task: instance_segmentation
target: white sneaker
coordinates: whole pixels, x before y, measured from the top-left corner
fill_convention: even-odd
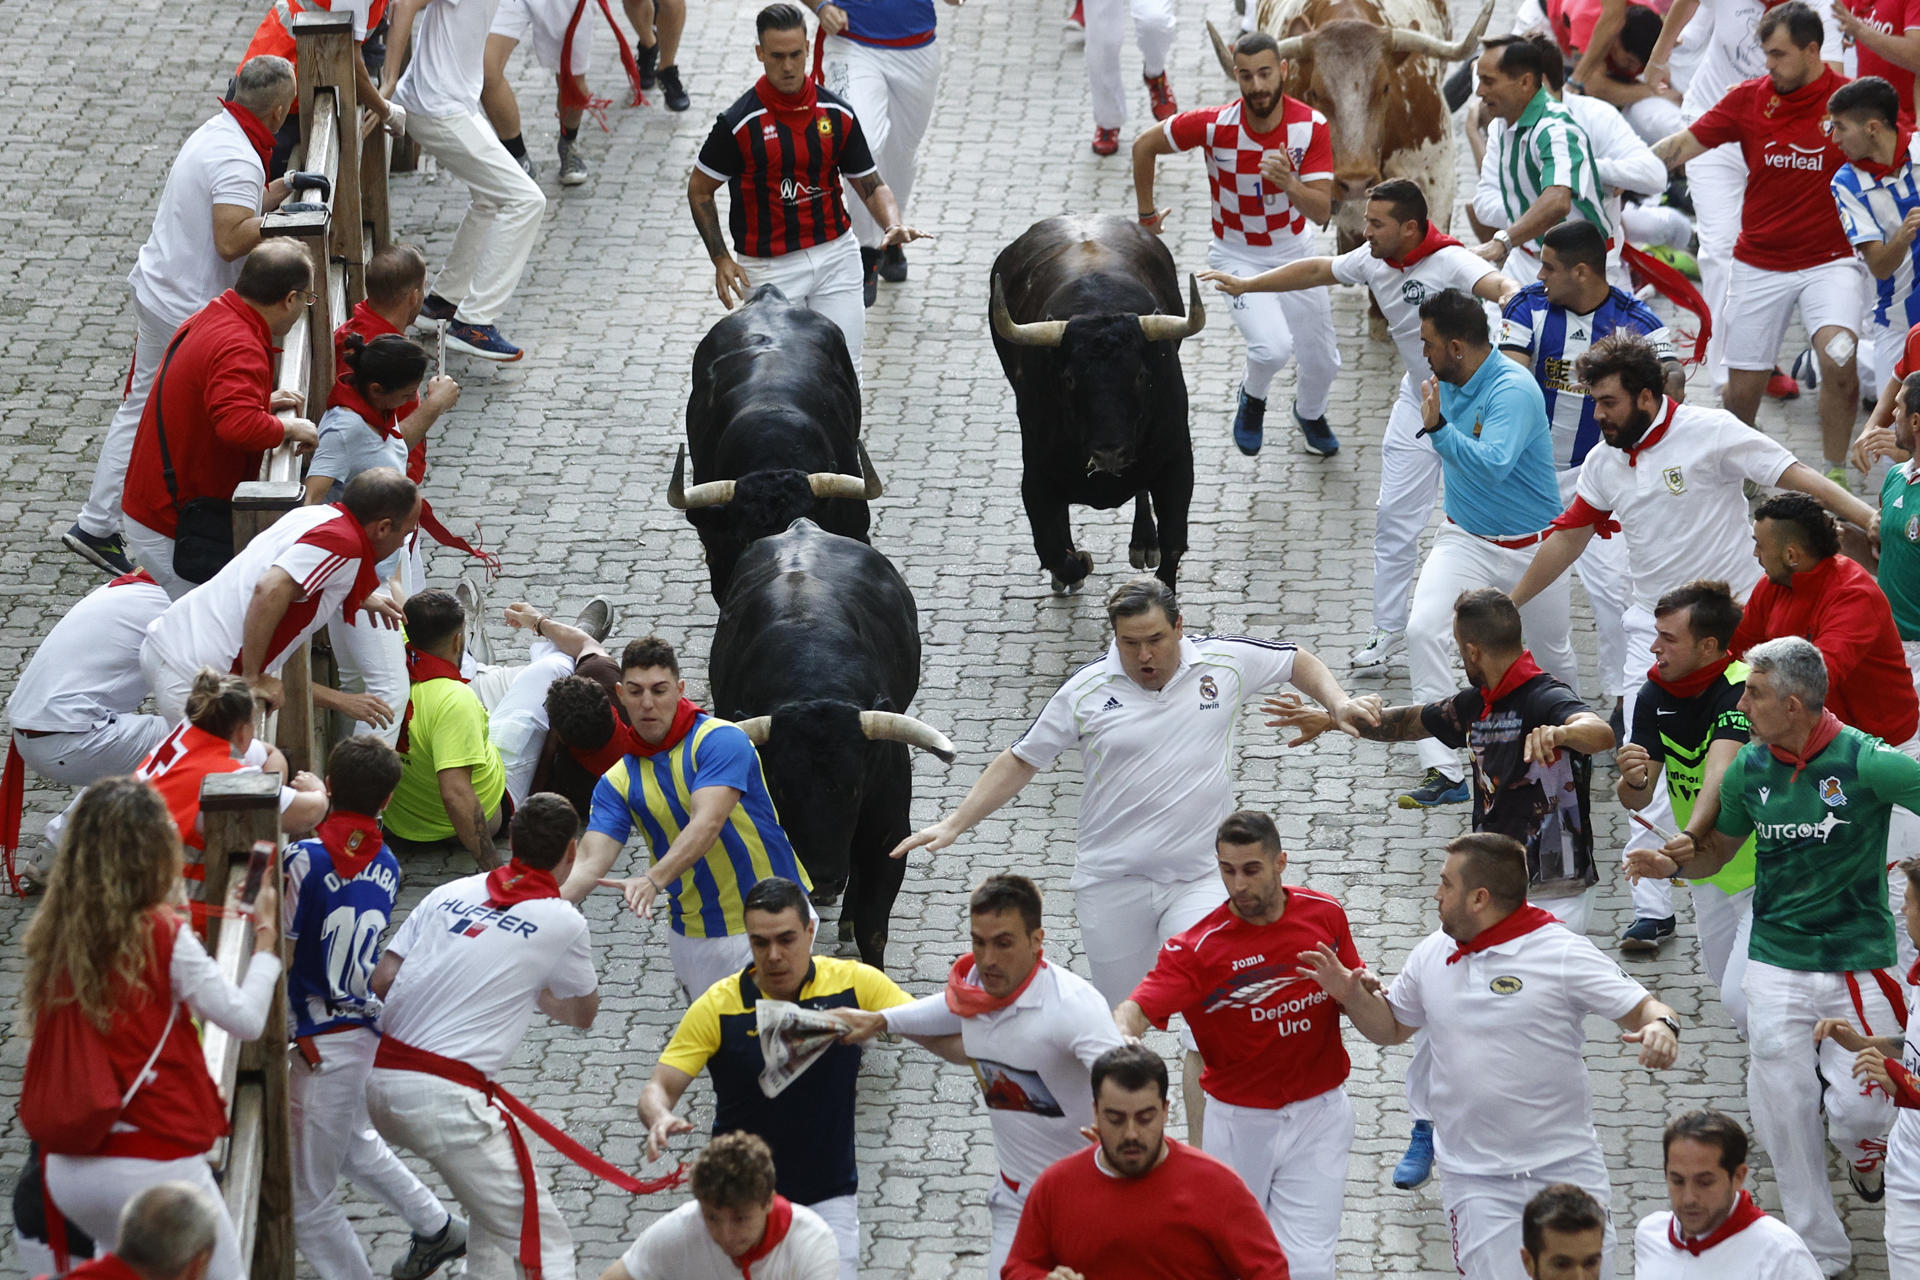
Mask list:
[[[1349,669],[1356,671],[1383,668],[1390,657],[1404,648],[1405,639],[1404,632],[1390,631],[1376,628],[1372,631],[1366,644],[1352,652]]]

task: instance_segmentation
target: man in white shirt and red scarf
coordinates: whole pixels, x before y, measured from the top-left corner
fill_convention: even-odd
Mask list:
[[[984,879],[969,899],[972,952],[954,961],[944,992],[881,1012],[839,1008],[831,1015],[849,1025],[846,1039],[857,1044],[885,1031],[917,1037],[959,1036],[962,1049],[979,1082],[993,1128],[998,1175],[988,1198],[991,1226],[988,1276],[997,1277],[1008,1256],[1029,1188],[1045,1168],[1086,1148],[1083,1131],[1093,1123],[1090,1067],[1102,1053],[1123,1043],[1104,998],[1088,980],[1043,959],[1042,896],[1024,875],[997,874]]]
[[[1784,1222],[1761,1211],[1746,1188],[1748,1137],[1739,1124],[1724,1114],[1705,1109],[1677,1116],[1663,1132],[1664,1165],[1671,1210],[1650,1213],[1639,1222],[1634,1243],[1636,1280],[1690,1280],[1695,1277],[1740,1277],[1744,1280],[1820,1280],[1823,1272],[1803,1241]],[[1909,1274],[1895,1267],[1891,1274]]]
[[[368,1111],[381,1136],[432,1164],[469,1214],[468,1263],[473,1275],[513,1275],[514,1264],[543,1280],[574,1280],[574,1250],[568,1230],[535,1166],[519,1124],[524,1123],[571,1160],[631,1192],[654,1191],[669,1183],[642,1183],[601,1162],[493,1082],[514,1056],[536,1012],[581,1030],[592,1026],[599,1002],[588,924],[576,908],[560,896],[558,878],[570,872],[580,822],[563,797],[537,793],[518,808],[511,823],[512,859],[505,867],[450,882],[431,892],[402,923],[373,974],[369,988],[384,1002],[379,1025],[382,1038],[368,1083]]]

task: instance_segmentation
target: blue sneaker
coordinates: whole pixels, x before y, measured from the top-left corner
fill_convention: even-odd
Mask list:
[[[1464,777],[1459,780],[1449,779],[1439,768],[1428,768],[1420,785],[1397,797],[1398,807],[1405,809],[1424,808],[1466,802],[1470,797],[1470,790]]]
[[[128,574],[134,571],[121,535],[117,533],[102,536],[89,533],[76,522],[60,539],[66,547],[104,571],[118,576]]]
[[[1433,1131],[1431,1121],[1417,1120],[1414,1125],[1407,1150],[1395,1168],[1392,1176],[1394,1187],[1405,1190],[1413,1190],[1423,1185],[1430,1179],[1434,1160]]]
[[[447,345],[454,350],[495,362],[513,362],[522,358],[523,351],[506,340],[495,325],[474,325],[456,321],[447,330]]]
[[[429,293],[425,298],[420,309],[421,319],[431,322],[453,321],[458,305],[436,294]]]
[[[1338,454],[1339,441],[1328,425],[1324,414],[1310,421],[1298,414],[1297,405],[1293,410],[1293,415],[1305,438],[1308,452],[1324,457]]]
[[[1251,397],[1242,387],[1239,393],[1237,410],[1232,427],[1232,434],[1235,444],[1245,456],[1258,455],[1262,445],[1266,400]]]

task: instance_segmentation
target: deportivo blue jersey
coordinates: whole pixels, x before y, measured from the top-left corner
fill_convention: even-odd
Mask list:
[[[286,935],[293,948],[286,979],[294,1037],[317,1034],[348,1025],[372,1026],[380,1001],[370,993],[369,982],[380,955],[380,940],[389,923],[401,879],[400,866],[389,848],[381,851],[352,881],[340,882],[334,873],[332,856],[317,837],[288,845],[284,858]]]
[[[1677,359],[1672,337],[1663,320],[1651,309],[1616,287],[1611,289],[1607,298],[1592,314],[1576,314],[1548,302],[1544,285],[1536,282],[1521,289],[1506,305],[1497,346],[1526,355],[1541,387],[1553,433],[1555,465],[1561,470],[1580,464],[1599,438],[1592,402],[1575,375],[1574,364],[1594,342],[1621,328],[1645,335],[1663,361]]]
[[[1915,138],[1906,156],[1897,156],[1893,171],[1884,178],[1874,178],[1852,163],[1841,168],[1829,183],[1844,231],[1855,248],[1869,242],[1889,243],[1910,211],[1920,206],[1920,186],[1917,182],[1915,152],[1920,150],[1920,137]],[[1920,320],[1920,296],[1915,296],[1916,264],[1920,262],[1920,237],[1916,239],[1889,278],[1872,280],[1877,293],[1871,316],[1876,323],[1894,326],[1903,332]]]

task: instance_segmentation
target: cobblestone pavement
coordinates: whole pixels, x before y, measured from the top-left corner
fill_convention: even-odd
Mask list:
[[[911,252],[911,280],[882,288],[867,341],[866,433],[889,492],[876,506],[872,542],[896,561],[917,593],[926,631],[920,714],[961,744],[954,767],[918,759],[917,823],[947,808],[1071,670],[1105,646],[1098,596],[1126,567],[1123,513],[1077,516],[1098,565],[1086,594],[1055,599],[1036,566],[1017,499],[1019,435],[985,326],[987,267],[998,249],[1041,215],[1133,209],[1125,158],[1092,157],[1079,40],[1061,34],[1058,3],[980,3],[940,11],[946,67],[910,219],[940,238]],[[595,173],[583,188],[554,187],[550,79],[523,57],[514,70],[550,200],[545,235],[502,325],[530,354],[518,366],[459,365],[466,396],[436,437],[432,496],[455,528],[480,520],[507,567],[491,598],[564,610],[603,590],[618,603],[620,638],[655,629],[682,645],[697,698],[714,611],[694,535],[663,500],[697,337],[722,314],[683,203],[684,175],[713,114],[752,80],[750,0],[695,6],[683,60],[695,110],[614,109],[611,134],[582,134]],[[160,8],[75,0],[0,31],[4,62],[0,301],[0,451],[10,483],[0,497],[0,687],[95,575],[54,541],[83,497],[96,444],[124,376],[132,329],[123,284],[177,142],[207,114],[258,14],[255,4]],[[1399,370],[1391,347],[1367,341],[1362,294],[1337,289],[1333,308],[1346,363],[1328,412],[1346,447],[1328,461],[1305,455],[1284,425],[1257,461],[1236,454],[1225,431],[1243,346],[1219,307],[1186,352],[1199,480],[1182,592],[1193,628],[1285,636],[1329,657],[1337,673],[1368,625],[1371,521],[1379,435]],[[1466,827],[1465,809],[1402,814],[1389,796],[1415,769],[1411,750],[1333,741],[1291,753],[1249,715],[1241,749],[1241,801],[1275,811],[1293,855],[1291,876],[1345,900],[1366,957],[1386,975],[1434,924],[1428,897],[1441,843]],[[973,1080],[909,1045],[881,1045],[864,1064],[860,1118],[865,1274],[932,1278],[981,1274],[993,1151]],[[504,1081],[616,1162],[637,1167],[643,1139],[633,1102],[678,1013],[660,925],[640,927],[608,898],[591,903],[605,1002],[591,1032],[536,1028]],[[1588,1054],[1623,1246],[1637,1217],[1664,1204],[1657,1136],[1669,1112],[1711,1103],[1744,1115],[1743,1048],[1698,973],[1689,921],[1659,960],[1626,963],[1687,1020],[1680,1065],[1655,1077],[1633,1065],[1608,1026],[1596,1022]],[[894,918],[894,973],[914,993],[933,992],[962,941],[967,887],[986,871],[1016,869],[1043,881],[1053,960],[1082,968],[1066,887],[1079,785],[1075,768],[1056,768],[952,850],[916,859]],[[1408,1130],[1401,1083],[1406,1058],[1349,1036],[1358,1124],[1339,1261],[1345,1275],[1452,1275],[1436,1187],[1399,1193],[1388,1178]],[[586,1275],[595,1275],[670,1199],[637,1203],[564,1164],[554,1175]],[[1171,247],[1184,270],[1200,267],[1208,233],[1204,176],[1192,156],[1160,165]],[[452,183],[411,175],[394,183],[395,225],[439,258],[462,208]],[[1226,98],[1200,19],[1232,20],[1224,0],[1185,6],[1171,74],[1186,104]],[[26,1142],[11,1114],[26,1050],[17,1035],[0,1047],[0,1168],[17,1169]],[[1880,1216],[1840,1182],[1863,1276],[1883,1276]],[[405,1243],[396,1219],[357,1195],[350,1205],[382,1273]],[[0,994],[14,1004],[27,909],[0,904]],[[1817,445],[1810,397],[1765,424],[1811,460]],[[1612,867],[1593,936],[1604,945],[1631,913]],[[468,866],[413,863],[403,904]],[[39,785],[29,791],[29,832],[65,798]],[[1614,849],[1627,826],[1611,799],[1595,804]],[[704,1082],[690,1096],[702,1130],[712,1114]],[[1130,86],[1131,129],[1144,122],[1145,91]],[[1590,624],[1577,613],[1592,692]],[[1777,1205],[1761,1157],[1760,1199]],[[1274,391],[1280,424],[1292,374]],[[605,32],[595,74],[608,85]],[[1399,670],[1385,692],[1407,697]]]

